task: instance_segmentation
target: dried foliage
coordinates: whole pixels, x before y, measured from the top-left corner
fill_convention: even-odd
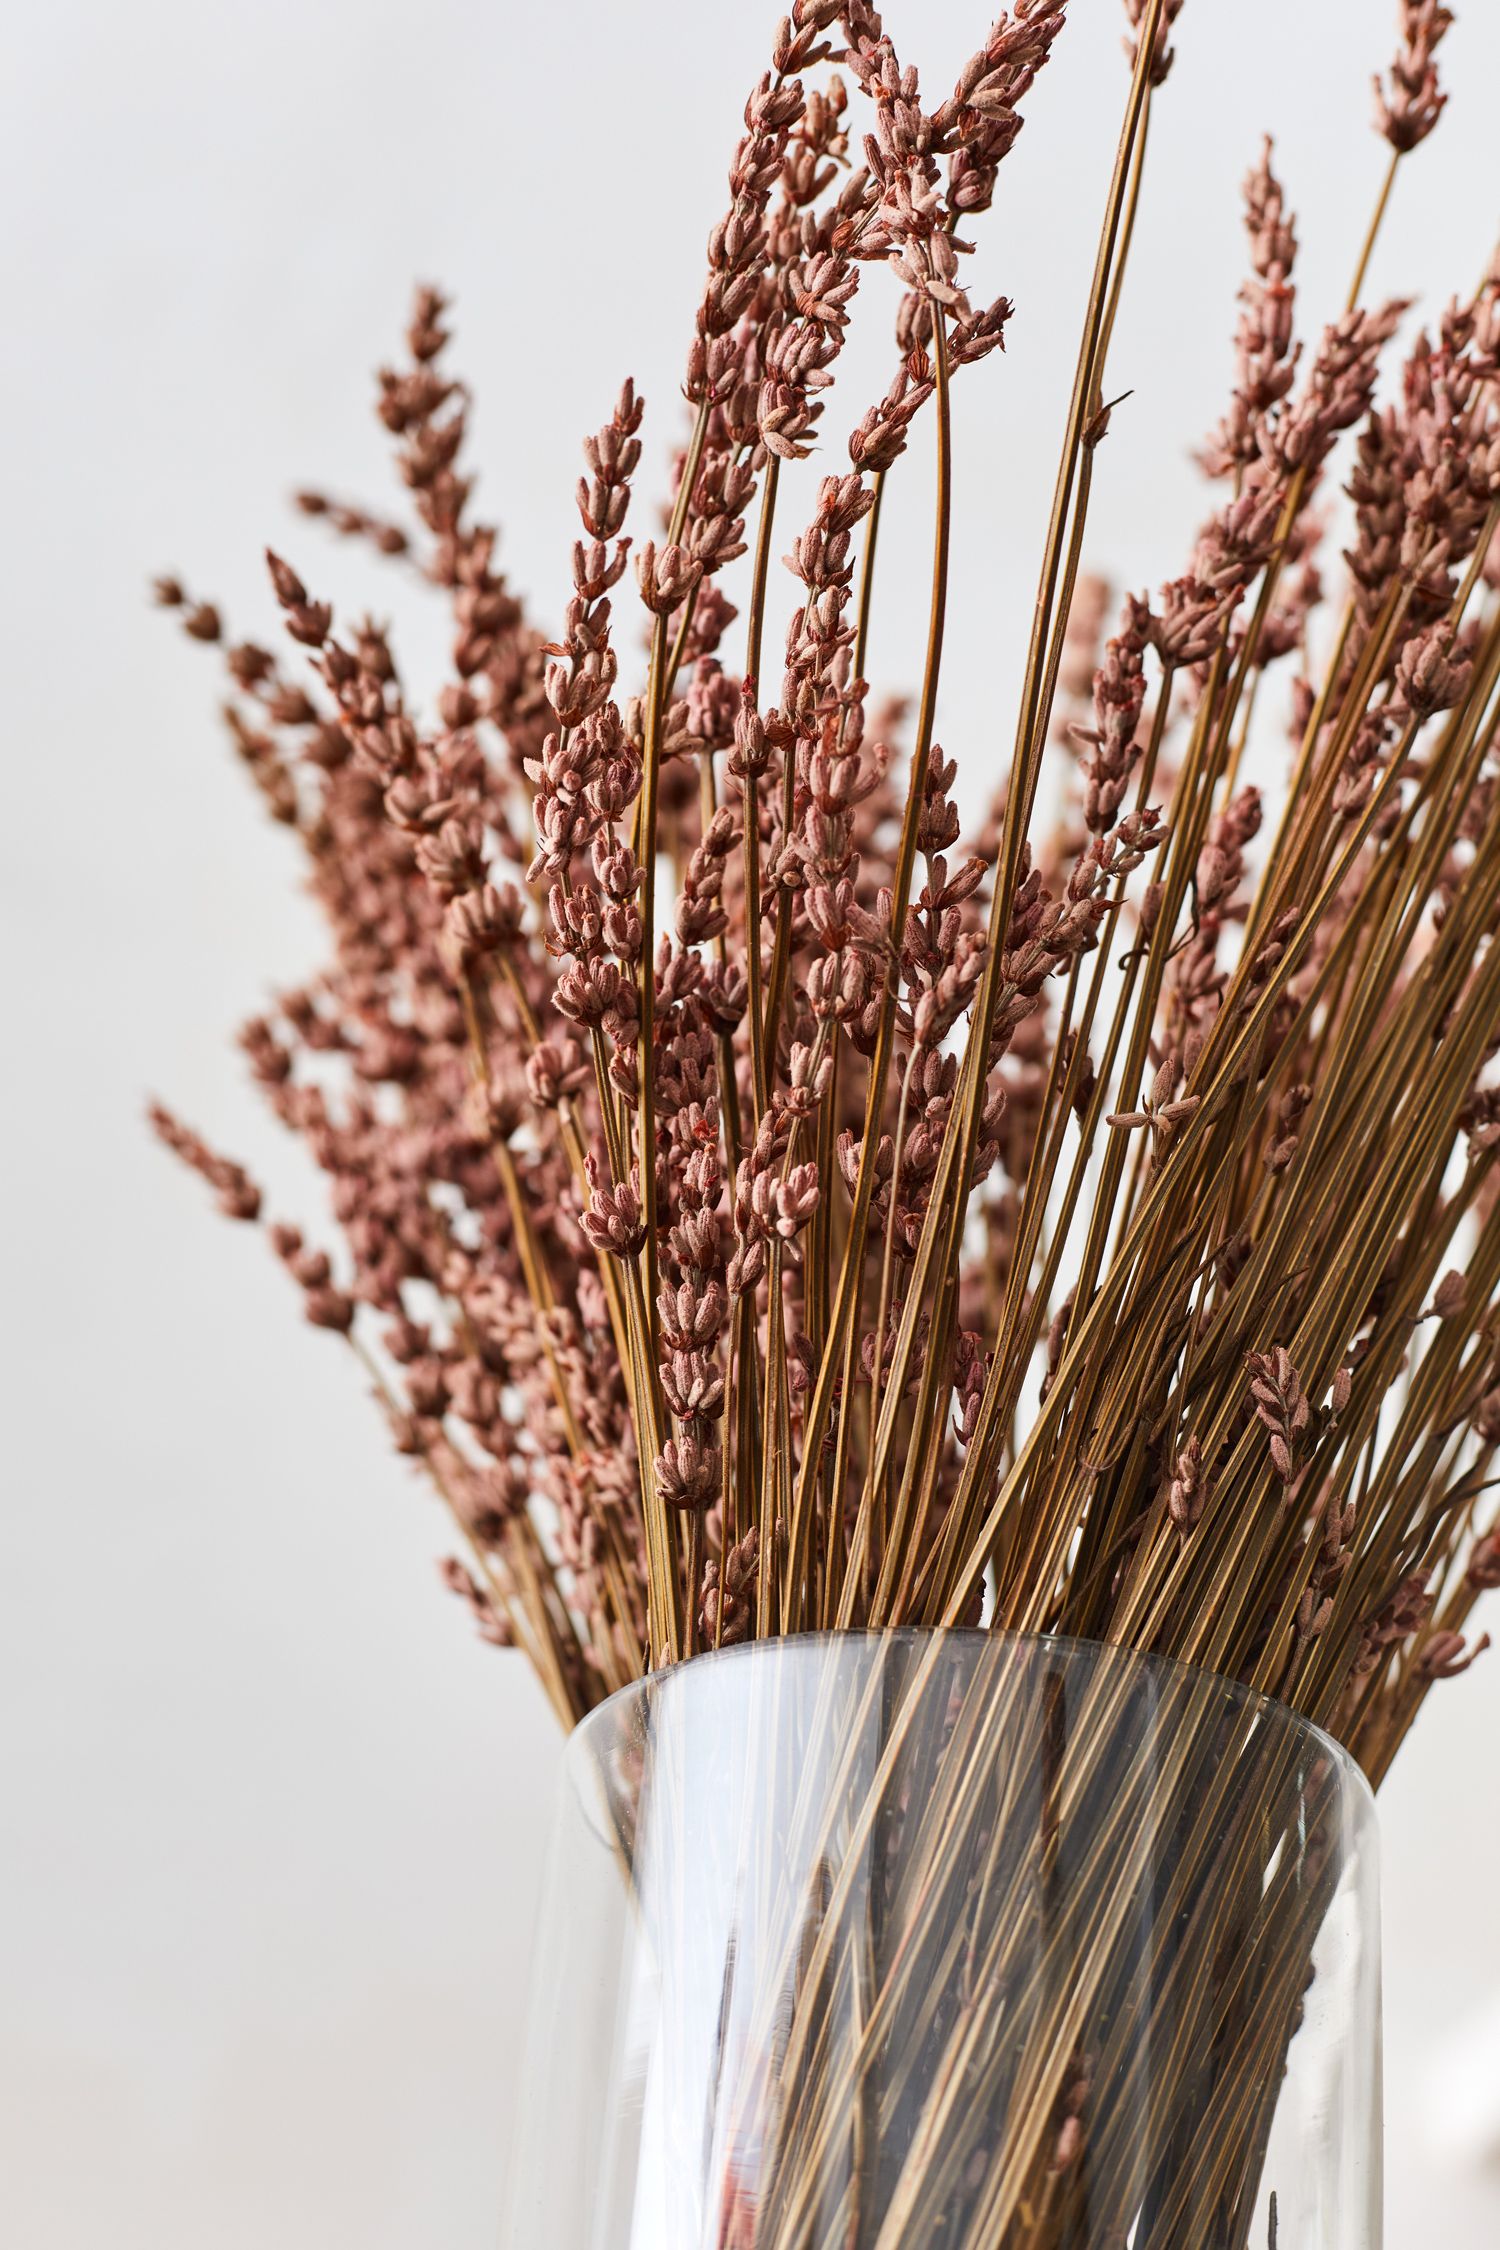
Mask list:
[[[394,1437],[451,1509],[467,1554],[443,1569],[490,1641],[524,1648],[565,1720],[651,1667],[729,1642],[820,1627],[986,1622],[1165,1651],[1266,1690],[1339,1733],[1378,1780],[1432,1682],[1465,1667],[1471,1605],[1500,1575],[1487,1495],[1500,1427],[1500,1095],[1488,1074],[1500,1036],[1500,270],[1399,346],[1404,306],[1364,301],[1370,247],[1396,173],[1438,120],[1445,8],[1405,0],[1399,52],[1377,95],[1390,166],[1346,308],[1303,343],[1296,230],[1268,143],[1250,175],[1234,394],[1201,455],[1215,496],[1182,575],[1119,609],[1080,565],[1148,114],[1192,15],[1129,0],[1127,105],[1080,347],[1006,785],[971,846],[961,841],[953,759],[935,739],[953,492],[950,386],[1004,342],[1010,304],[971,302],[964,261],[1065,17],[1065,0],[1021,0],[936,103],[868,6],[799,0],[746,107],[687,361],[691,427],[662,521],[640,535],[643,404],[628,381],[585,450],[571,588],[560,626],[534,624],[505,582],[465,466],[467,393],[450,368],[443,300],[427,289],[377,397],[415,522],[304,494],[302,511],[435,587],[452,612],[452,673],[431,700],[410,693],[383,628],[336,611],[272,556],[287,652],[227,641],[217,611],[164,580],[158,596],[228,663],[232,742],[273,817],[297,834],[332,941],[327,966],[241,1034],[258,1085],[329,1178],[338,1245],[268,1229],[315,1323],[343,1337],[375,1383]],[[872,704],[866,651],[882,499],[918,417],[935,428],[930,635],[910,712]],[[856,299],[875,266],[900,287],[889,386],[840,436],[830,392]],[[254,1184],[163,1112],[160,1131],[238,1220],[260,1218]],[[809,521],[787,525],[782,467],[815,451],[826,466]],[[784,548],[794,594],[778,641],[773,561]],[[1348,552],[1325,558],[1344,493]]]

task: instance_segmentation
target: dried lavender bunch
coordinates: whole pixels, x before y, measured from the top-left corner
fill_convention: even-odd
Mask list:
[[[1500,945],[1500,266],[1394,355],[1404,306],[1364,302],[1365,271],[1394,181],[1439,118],[1446,8],[1402,0],[1399,49],[1376,98],[1389,164],[1345,307],[1308,339],[1297,306],[1297,229],[1269,142],[1246,180],[1247,253],[1231,400],[1202,450],[1213,506],[1182,574],[1119,609],[1083,566],[1093,458],[1109,432],[1108,346],[1132,235],[1147,119],[1192,18],[1167,0],[1126,0],[1128,95],[1063,447],[1012,756],[1000,800],[966,846],[935,718],[944,646],[953,476],[950,386],[1004,341],[1011,306],[970,302],[964,260],[1066,16],[1065,0],[1020,0],[935,101],[870,6],[799,0],[745,109],[687,355],[690,425],[654,535],[639,535],[643,403],[628,381],[587,445],[562,622],[533,624],[495,566],[496,533],[475,517],[442,298],[420,291],[400,364],[379,377],[408,519],[305,493],[302,512],[426,579],[452,610],[451,671],[431,694],[409,690],[383,629],[343,615],[270,557],[288,650],[229,641],[217,612],[165,579],[158,595],[228,666],[232,741],[273,817],[297,832],[331,939],[325,967],[241,1034],[256,1081],[329,1179],[337,1246],[268,1227],[313,1322],[344,1338],[462,1540],[443,1573],[492,1642],[523,1647],[565,1721],[650,1667],[759,1635],[901,1623],[1060,1630],[1178,1656],[1249,1682],[1339,1733],[1378,1781],[1432,1684],[1471,1662],[1470,1610],[1500,1579],[1490,1468],[1500,1433]],[[930,638],[909,709],[873,707],[869,631],[882,497],[919,415],[935,424]],[[841,349],[872,265],[899,285],[886,391],[840,428],[833,397]],[[255,1184],[162,1110],[156,1127],[236,1219],[260,1221]],[[809,521],[788,527],[781,466],[816,452],[824,468]],[[793,591],[776,636],[773,559],[784,548]]]

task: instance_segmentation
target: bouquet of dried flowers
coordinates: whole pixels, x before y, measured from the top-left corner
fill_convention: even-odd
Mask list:
[[[655,536],[631,533],[644,407],[629,381],[587,444],[562,625],[534,623],[500,574],[463,465],[467,395],[448,365],[444,301],[426,289],[377,395],[415,523],[306,492],[301,511],[438,588],[453,614],[452,673],[431,698],[410,691],[383,628],[336,614],[276,555],[269,566],[294,660],[224,636],[215,609],[160,581],[190,636],[225,647],[233,744],[273,817],[297,834],[332,941],[327,967],[241,1033],[254,1078],[330,1180],[338,1251],[269,1226],[308,1313],[360,1359],[395,1437],[450,1510],[464,1553],[443,1568],[488,1640],[524,1649],[565,1723],[652,1668],[742,1640],[822,1628],[991,1623],[1171,1654],[1269,1693],[1339,1736],[1378,1783],[1431,1685],[1472,1662],[1471,1607],[1500,1577],[1489,1493],[1500,1422],[1500,723],[1500,266],[1404,343],[1404,304],[1365,302],[1368,258],[1394,182],[1443,109],[1434,60],[1452,17],[1436,0],[1400,0],[1400,49],[1376,96],[1389,165],[1343,310],[1306,346],[1298,339],[1297,234],[1268,143],[1250,175],[1233,396],[1200,455],[1215,498],[1181,576],[1120,606],[1083,566],[1093,465],[1110,428],[1109,348],[1179,0],[1126,0],[1129,81],[1043,551],[1013,750],[983,824],[963,842],[952,759],[933,737],[945,636],[953,478],[950,391],[1004,343],[1011,305],[970,301],[964,260],[1066,17],[1066,0],[1019,0],[936,102],[864,0],[797,0],[746,108],[687,357],[688,429]],[[919,417],[934,426],[930,625],[910,707],[872,701],[867,647],[883,497]],[[901,286],[889,385],[839,436],[830,394],[862,281],[888,267]],[[155,1125],[237,1220],[261,1217],[255,1184],[163,1109]],[[827,462],[808,517],[784,521],[788,463]],[[779,640],[771,612],[778,555],[795,584]],[[1341,490],[1347,549],[1324,563]]]

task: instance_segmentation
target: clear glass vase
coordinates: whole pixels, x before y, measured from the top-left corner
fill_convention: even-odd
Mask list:
[[[978,1632],[831,1635],[765,1642],[705,1656],[611,1698],[567,1745],[535,1975],[524,2094],[513,2148],[507,2250],[1231,2250],[1379,2250],[1381,2184],[1378,1906],[1373,1802],[1361,1775],[1338,1745],[1275,1703],[1183,1666],[1086,1644]]]

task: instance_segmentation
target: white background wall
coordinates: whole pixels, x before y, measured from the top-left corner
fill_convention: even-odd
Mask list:
[[[346,600],[398,604],[399,588],[288,519],[285,491],[310,478],[373,500],[391,493],[367,372],[391,347],[414,275],[453,287],[485,481],[517,580],[545,609],[563,596],[576,446],[629,370],[649,395],[648,461],[675,436],[674,386],[742,95],[761,66],[770,13],[735,0],[554,7],[376,0],[79,0],[10,13],[0,116],[4,509],[0,516],[4,970],[4,1507],[0,1522],[0,2238],[10,2250],[480,2249],[492,2241],[553,1734],[519,1663],[479,1649],[431,1576],[443,1535],[330,1340],[311,1334],[261,1244],[216,1222],[141,1130],[142,1097],[158,1088],[268,1175],[278,1211],[316,1212],[312,1192],[245,1092],[227,1033],[267,988],[312,966],[317,937],[283,841],[263,824],[216,737],[214,665],[148,612],[144,577],[169,564],[224,601],[242,632],[273,628],[257,557],[267,535]],[[1096,558],[1136,584],[1180,566],[1198,502],[1186,447],[1219,411],[1239,268],[1236,186],[1270,123],[1307,239],[1307,298],[1319,318],[1339,300],[1381,164],[1366,122],[1369,77],[1390,49],[1388,9],[1369,0],[1188,0],[1112,376],[1135,391],[1100,462]],[[1007,356],[964,384],[958,579],[941,733],[976,775],[991,770],[1004,734],[1097,201],[1124,86],[1115,0],[1080,0],[986,230],[983,277],[1018,301]],[[1500,2012],[1498,1657],[1467,1681],[1440,1691],[1386,1800],[1391,2242],[1489,2250],[1500,2236],[1497,2175],[1443,2156],[1426,2089],[1460,2025]],[[1447,49],[1452,115],[1404,178],[1374,280],[1437,300],[1480,272],[1494,209],[1500,17],[1470,0]],[[936,88],[984,29],[983,8],[907,0],[889,18]],[[900,514],[884,542],[885,626],[898,641],[922,546],[918,448],[905,563]],[[1494,2045],[1448,2101],[1500,2094]],[[885,380],[882,337],[849,404]],[[436,653],[431,621],[405,645]]]

